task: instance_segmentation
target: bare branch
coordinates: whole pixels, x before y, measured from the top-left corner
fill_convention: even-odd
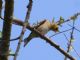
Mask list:
[[[39,36],[44,40],[50,44],[50,45],[54,47],[58,50],[63,54],[72,60],[75,60],[73,57],[68,54],[62,49],[58,46],[60,45],[55,44],[57,43],[51,42],[53,41],[43,35],[40,34],[37,30],[30,27],[29,29],[32,31],[34,31],[34,33],[35,33]]]
[[[79,54],[73,46],[71,43],[71,45],[72,47],[79,58],[80,58],[80,55]],[[68,42],[70,43],[70,42],[65,34],[64,35],[65,37]],[[66,60],[68,58],[66,57],[63,59]]]
[[[20,37],[20,36],[17,37],[13,39],[10,39],[10,41],[15,41],[21,38]]]
[[[75,20],[73,20],[73,26],[70,37],[70,41],[68,42],[68,46],[67,53],[69,53],[71,49],[73,36],[74,28]],[[67,60],[67,58],[66,56],[64,60]]]
[[[68,29],[64,31],[59,32],[49,37],[50,38],[61,33],[66,32],[72,29],[71,27],[70,29]]]
[[[30,0],[29,1],[29,3],[27,7],[28,9],[25,19],[25,22],[23,24],[22,33],[21,31],[20,37],[17,48],[15,54],[14,59],[12,60],[16,60],[17,58],[18,53],[20,49],[20,47],[24,34],[26,30],[26,26],[28,25],[28,21],[30,16],[30,14],[32,7],[32,2],[34,1]]]

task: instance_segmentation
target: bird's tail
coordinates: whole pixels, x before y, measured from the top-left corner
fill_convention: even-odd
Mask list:
[[[29,43],[32,38],[30,35],[29,37],[25,38],[24,41],[24,47]]]

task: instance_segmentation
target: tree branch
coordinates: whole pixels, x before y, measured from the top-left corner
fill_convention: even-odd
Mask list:
[[[75,19],[73,22],[73,27],[70,35],[70,39],[68,43],[67,52],[68,54],[71,50],[72,44],[72,41],[74,37],[73,38],[74,27]],[[66,56],[64,60],[67,60],[67,58]]]
[[[8,60],[8,56],[4,55],[5,54],[9,54],[9,50],[10,40],[9,42],[10,38],[11,30],[12,22],[12,18],[11,18],[13,15],[14,1],[15,0],[5,0],[5,5],[4,18],[3,25],[2,36],[2,40],[0,42],[0,60]],[[2,0],[0,0],[0,1],[1,1]]]
[[[1,18],[2,6],[3,1],[1,0],[0,1],[0,16]]]
[[[17,58],[18,53],[20,49],[20,47],[24,34],[26,30],[26,26],[28,25],[28,21],[30,16],[30,14],[32,7],[32,2],[34,1],[30,0],[29,1],[28,7],[27,5],[28,10],[26,14],[25,21],[23,24],[23,26],[20,36],[17,48],[15,54],[14,59],[12,60],[16,60]]]

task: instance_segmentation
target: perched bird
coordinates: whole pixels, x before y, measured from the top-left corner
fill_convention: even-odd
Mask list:
[[[50,30],[55,31],[53,32],[58,32],[58,25],[57,24],[53,22],[51,24],[51,22],[47,20],[44,20],[42,21],[37,25],[32,28],[38,29],[36,30],[38,31],[43,35],[44,35]],[[24,39],[24,46],[26,46],[31,39],[37,37],[39,37],[33,32],[32,31],[28,37]]]

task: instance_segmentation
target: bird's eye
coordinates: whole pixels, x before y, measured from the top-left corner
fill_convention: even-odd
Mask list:
[[[58,30],[58,28],[54,29],[57,30]]]
[[[55,28],[55,31],[58,31],[58,28]]]

